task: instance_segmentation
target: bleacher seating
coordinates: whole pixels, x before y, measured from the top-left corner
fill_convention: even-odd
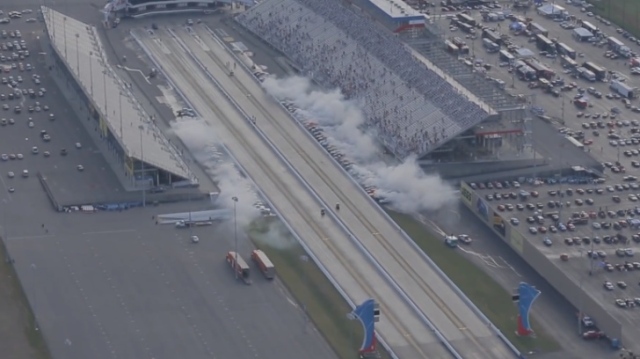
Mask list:
[[[367,126],[376,132],[381,142],[398,157],[404,158],[412,154],[423,156],[446,142],[463,131],[476,125],[487,117],[488,113],[475,103],[469,100],[451,84],[417,60],[393,34],[381,28],[342,5],[338,0],[266,0],[236,17],[239,23],[271,45],[291,58],[305,74],[326,86],[339,87],[346,98],[361,101]]]

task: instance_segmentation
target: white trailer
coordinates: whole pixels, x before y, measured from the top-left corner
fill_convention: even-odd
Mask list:
[[[611,80],[610,83],[610,89],[614,91],[620,95],[628,99],[635,98],[638,90],[638,88],[631,87],[624,83],[616,80]]]

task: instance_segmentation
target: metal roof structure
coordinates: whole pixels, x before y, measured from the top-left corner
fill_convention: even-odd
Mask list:
[[[417,17],[424,17],[421,13],[414,9],[405,2],[401,0],[368,0],[374,5],[386,13],[389,17],[394,18]]]
[[[153,122],[150,116],[136,100],[128,84],[122,81],[108,62],[106,53],[95,27],[43,6],[42,11],[49,39],[54,50],[65,63],[76,81],[104,120],[106,125],[128,157],[134,158],[159,169],[188,180],[196,181],[195,177],[176,149]]]

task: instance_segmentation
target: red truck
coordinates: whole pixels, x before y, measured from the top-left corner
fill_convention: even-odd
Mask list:
[[[242,279],[245,284],[251,284],[250,271],[249,267],[242,257],[234,251],[227,252],[226,259],[227,263],[231,266],[237,276]]]
[[[260,270],[267,279],[273,279],[275,276],[275,267],[263,251],[257,249],[252,252],[251,257],[253,261],[257,264]]]

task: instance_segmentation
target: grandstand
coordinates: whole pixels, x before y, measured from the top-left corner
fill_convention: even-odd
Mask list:
[[[68,77],[75,79],[78,97],[90,110],[91,116],[83,123],[96,140],[97,145],[116,157],[117,161],[109,161],[126,189],[134,190],[146,187],[197,185],[197,180],[177,150],[156,126],[154,118],[147,114],[131,92],[131,86],[121,80],[108,63],[107,56],[96,28],[46,7],[42,7],[42,11],[47,33],[56,61],[56,65],[67,73]]]
[[[233,0],[138,0],[108,0],[102,11],[105,15],[105,21],[109,21],[113,18],[124,18],[128,17],[135,18],[159,14],[178,13],[201,12],[207,13],[213,11],[223,5],[228,4],[232,4]],[[251,3],[253,0],[240,0],[239,3]]]
[[[488,118],[498,116],[497,112],[431,64],[426,58],[418,58],[389,31],[362,18],[337,0],[266,0],[236,17],[237,21],[246,28],[280,51],[288,55],[304,74],[329,87],[340,87],[347,98],[362,101],[367,126],[377,132],[378,137],[385,147],[399,158],[415,155],[422,157],[441,147],[451,139],[472,128]]]

